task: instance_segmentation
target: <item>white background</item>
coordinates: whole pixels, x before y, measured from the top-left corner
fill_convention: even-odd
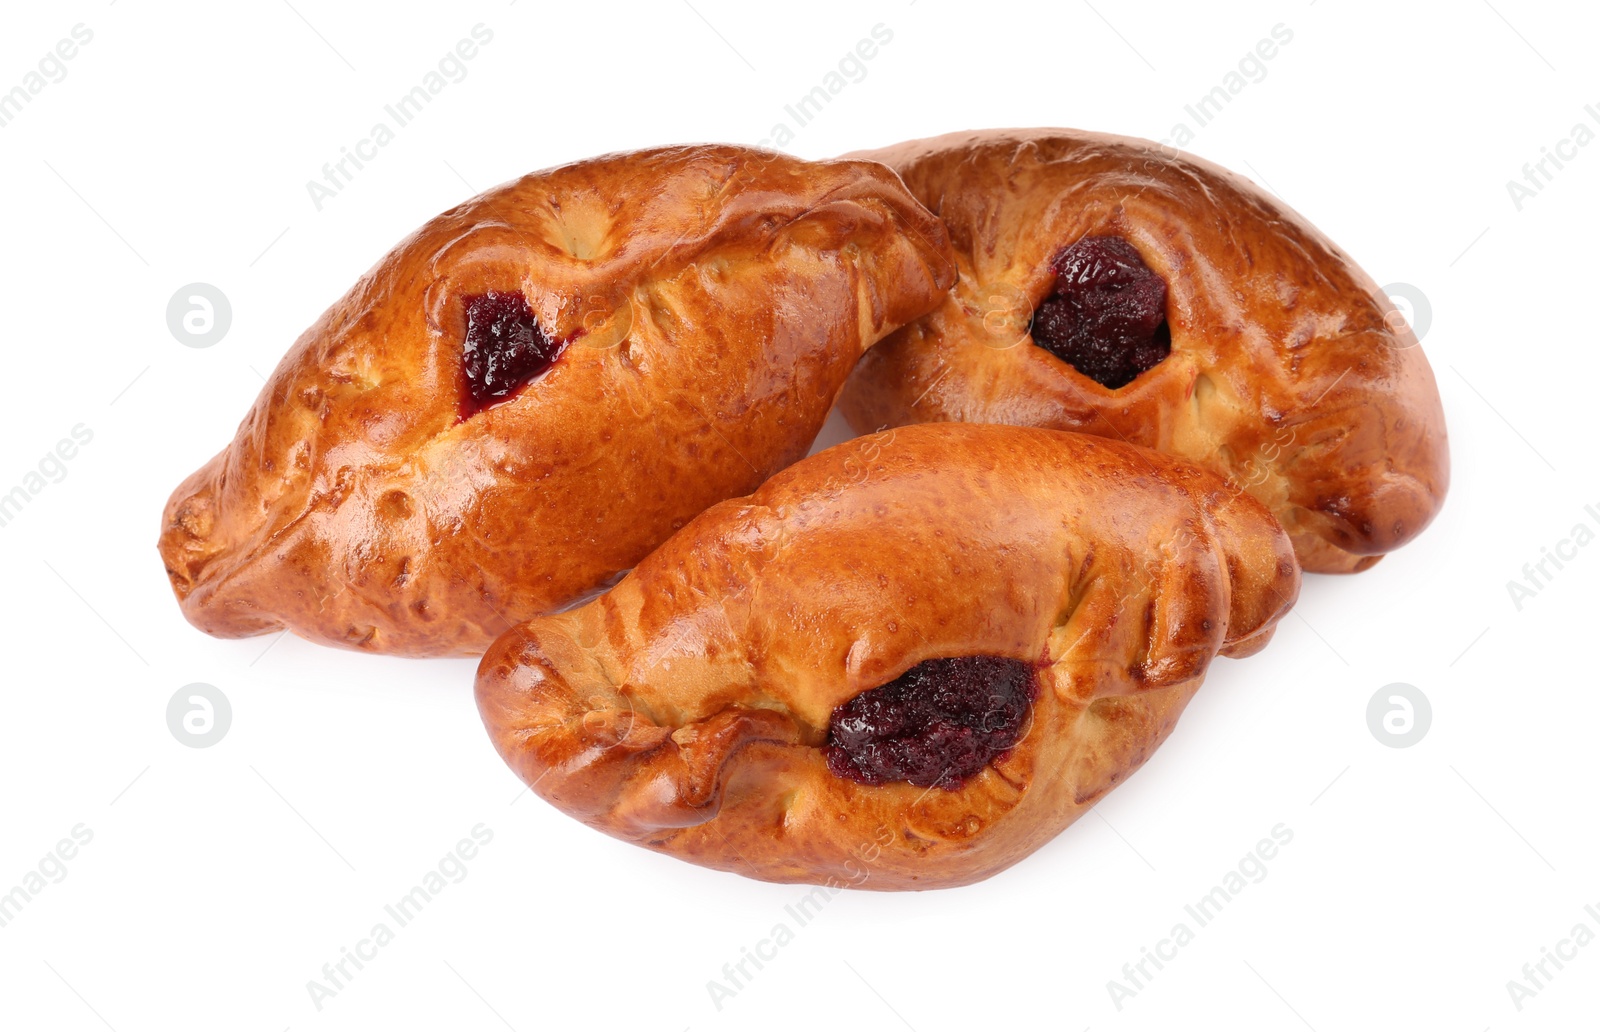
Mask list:
[[[0,720],[0,893],[19,882],[79,823],[94,837],[0,933],[0,1026],[22,1029],[816,1029],[974,1029],[1016,1023],[1051,1029],[1576,1029],[1600,1004],[1600,942],[1585,947],[1517,1010],[1506,985],[1600,908],[1593,762],[1600,705],[1593,663],[1600,547],[1586,547],[1518,610],[1506,585],[1600,508],[1593,435],[1595,237],[1600,146],[1586,146],[1518,211],[1505,186],[1600,104],[1592,50],[1600,25],[1577,5],[1252,2],[1217,6],[1102,0],[1039,5],[873,2],[788,8],[714,0],[609,9],[591,4],[142,3],[11,4],[0,33],[0,90],[16,85],[79,22],[94,38],[0,133],[5,333],[0,493],[12,488],[78,423],[94,437],[0,534],[7,631]],[[326,650],[293,638],[213,641],[181,620],[154,548],[162,502],[180,479],[225,444],[268,372],[297,335],[395,241],[427,218],[497,181],[599,152],[684,140],[756,143],[879,22],[894,38],[787,148],[808,158],[974,126],[1064,125],[1161,138],[1279,22],[1294,36],[1188,149],[1252,176],[1320,225],[1382,282],[1416,285],[1433,311],[1424,339],[1448,412],[1456,478],[1444,513],[1422,539],[1358,578],[1313,577],[1267,652],[1218,664],[1171,740],[1129,784],[1021,866],[978,886],[927,894],[841,893],[719,1011],[706,988],[807,891],[699,869],[603,838],[527,795],[491,749],[473,706],[471,661],[405,661]],[[319,212],[305,190],[479,22],[494,34],[466,71]],[[480,822],[494,838],[438,898],[318,1011],[306,986]],[[1280,822],[1294,837],[1250,886],[1118,1010],[1107,988]],[[218,285],[234,308],[230,333],[207,350],[181,346],[165,325],[168,298],[195,280]],[[189,682],[213,683],[232,701],[232,729],[215,747],[187,748],[167,729],[167,700]],[[1417,746],[1391,749],[1367,729],[1368,699],[1391,682],[1413,683],[1432,701],[1433,726]]]

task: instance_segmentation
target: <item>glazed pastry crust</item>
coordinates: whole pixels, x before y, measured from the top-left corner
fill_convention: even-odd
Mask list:
[[[952,887],[987,877],[1034,852],[1138,767],[1165,738],[1216,654],[1246,655],[1262,647],[1298,593],[1299,574],[1287,536],[1261,503],[1208,471],[1148,450],[1084,435],[1018,427],[945,424],[901,428],[838,445],[779,473],[750,497],[722,502],[689,524],[610,591],[576,610],[529,620],[497,641],[479,664],[479,710],[502,757],[545,800],[607,834],[704,865],[773,881],[827,883],[880,890]],[[980,653],[1037,663],[1039,693],[1019,744],[955,790],[861,784],[829,773],[822,748],[833,708],[929,659]]]
[[[186,617],[208,633],[233,638],[289,628],[313,641],[411,655],[476,654],[514,623],[599,591],[709,504],[744,493],[806,453],[859,354],[887,332],[935,306],[955,277],[944,230],[882,165],[850,160],[809,162],[750,148],[694,145],[602,157],[531,175],[487,192],[429,222],[390,253],[304,334],[273,374],[229,447],[177,488],[163,515],[160,551]],[[462,419],[464,296],[522,290],[546,333],[572,342],[550,368],[502,403]]]
[[[1361,268],[1303,218],[1239,175],[1148,141],[1060,129],[959,132],[854,155],[888,163],[946,224],[957,254],[960,280],[940,308],[898,332],[864,358],[841,398],[841,409],[857,432],[927,421],[995,422],[1083,431],[1157,448],[1216,468],[1266,502],[1290,533],[1304,568],[1325,573],[1363,570],[1422,531],[1441,506],[1448,484],[1448,452],[1442,409],[1431,369],[1405,320]],[[1122,236],[1167,283],[1172,354],[1122,389],[1107,389],[1039,346],[1026,333],[1032,312],[1054,287],[1053,256],[1084,236]]]

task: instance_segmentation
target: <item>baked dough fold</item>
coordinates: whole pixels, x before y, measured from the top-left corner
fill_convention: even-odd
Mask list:
[[[708,505],[744,493],[807,452],[853,364],[874,341],[937,304],[955,276],[944,230],[884,166],[855,160],[808,162],[771,152],[728,146],[690,146],[606,156],[536,173],[484,193],[430,221],[395,248],[312,326],[277,367],[229,447],[180,485],[165,508],[159,549],[187,619],[214,636],[243,637],[286,627],[311,640],[377,652],[417,655],[477,654],[510,625],[599,591]],[[560,348],[553,363],[499,402],[477,408],[462,364],[470,305],[476,296],[501,321],[524,307],[538,323],[505,331]]]
[[[841,397],[842,412],[859,432],[930,420],[1004,423],[1081,431],[1157,448],[1219,469],[1268,505],[1290,533],[1303,568],[1321,573],[1363,570],[1422,531],[1441,506],[1449,480],[1446,428],[1432,371],[1404,317],[1353,260],[1305,219],[1247,180],[1218,166],[1144,140],[1061,129],[958,132],[852,155],[888,163],[945,223],[956,251],[960,280],[940,307],[894,334],[864,358]],[[1056,282],[1052,260],[1071,244],[1090,237],[1121,237],[1166,284],[1171,354],[1122,388],[1109,389],[1033,342],[1029,322]]]
[[[1300,576],[1288,537],[1261,503],[1211,472],[1143,448],[1072,433],[1017,427],[935,423],[891,430],[827,449],[780,473],[749,497],[722,502],[691,522],[607,593],[572,611],[534,618],[501,637],[479,663],[478,706],[495,745],[514,771],[547,801],[600,831],[696,863],[772,881],[828,883],[883,890],[956,886],[993,875],[1038,849],[1138,767],[1166,737],[1217,653],[1241,657],[1262,648],[1297,596]],[[928,660],[977,654],[1033,663],[1037,694],[1020,741],[956,788],[864,783],[831,774],[823,753],[834,708]]]

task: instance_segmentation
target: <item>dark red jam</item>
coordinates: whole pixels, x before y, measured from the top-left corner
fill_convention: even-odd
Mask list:
[[[1064,249],[1052,263],[1057,275],[1054,291],[1035,310],[1032,328],[1033,341],[1108,389],[1122,387],[1166,357],[1171,349],[1170,331],[1165,318],[1167,284],[1143,262],[1136,250],[1120,237],[1087,237]]]
[[[462,407],[463,416],[470,415],[511,395],[552,364],[563,349],[565,342],[551,339],[540,326],[524,295],[518,291],[508,292],[491,291],[464,297],[466,328],[462,356],[467,392]]]
[[[954,789],[1015,745],[1024,731],[1037,688],[1034,666],[1021,661],[989,655],[926,660],[887,684],[863,692],[833,710],[825,750],[827,766],[834,775],[873,785],[905,780],[919,787]]]

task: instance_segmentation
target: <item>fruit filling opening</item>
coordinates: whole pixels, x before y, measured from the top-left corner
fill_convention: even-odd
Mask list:
[[[464,297],[465,331],[462,353],[462,365],[466,388],[461,407],[463,418],[506,399],[552,365],[565,346],[565,341],[552,339],[539,324],[525,296],[519,291],[494,291]]]
[[[1168,356],[1172,340],[1166,318],[1167,283],[1144,263],[1137,251],[1120,236],[1086,237],[1063,249],[1051,263],[1057,277],[1052,291],[1035,310],[1031,330],[1034,343],[1066,362],[1086,376],[1111,389],[1121,388]]]
[[[824,752],[828,768],[834,775],[871,785],[905,780],[916,786],[955,789],[1013,747],[1023,735],[1037,690],[1034,664],[1001,657],[981,655],[927,660],[886,684],[863,692],[833,710]]]

